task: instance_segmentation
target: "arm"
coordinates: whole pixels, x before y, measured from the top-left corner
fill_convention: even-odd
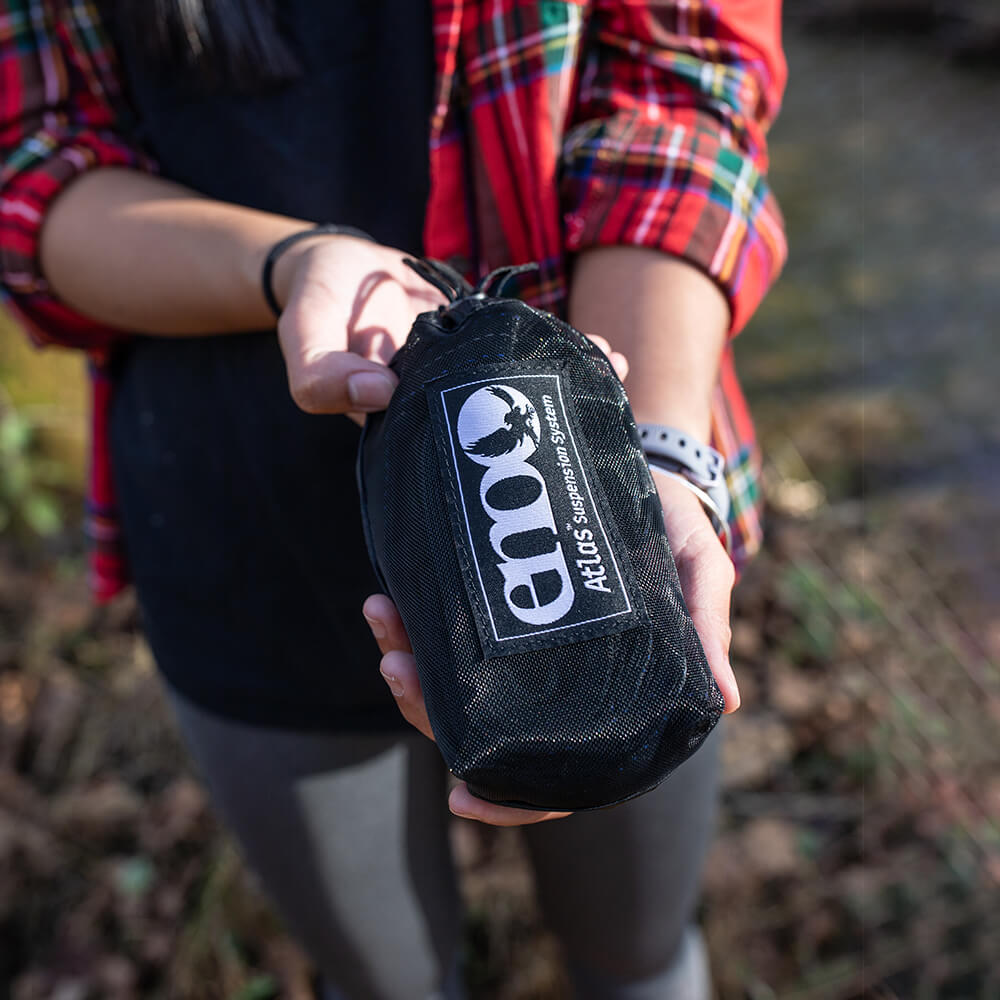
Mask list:
[[[109,51],[99,25],[81,24],[82,4],[58,5],[40,0],[12,0],[0,7],[5,29],[0,37],[0,220],[0,297],[38,342],[54,342],[82,348],[101,348],[115,338],[115,331],[79,313],[53,295],[39,265],[39,235],[50,204],[71,181],[85,171],[105,166],[120,166],[153,170],[153,163],[124,139],[119,129],[119,96]]]
[[[684,260],[717,283],[729,306],[728,332],[731,336],[743,328],[780,270],[787,252],[780,212],[767,184],[766,131],[778,108],[786,76],[780,33],[780,0],[717,0],[692,11],[690,4],[669,0],[595,1],[589,54],[582,75],[581,93],[563,147],[562,190],[568,251],[579,253],[596,247],[641,246]]]
[[[628,392],[637,420],[673,425],[708,441],[719,363],[727,339],[743,327],[782,265],[786,251],[779,212],[766,183],[766,129],[776,113],[786,75],[780,45],[780,0],[721,0],[695,16],[688,5],[671,1],[613,3],[596,0],[593,28],[594,45],[574,120],[564,148],[564,191],[569,248],[578,252],[569,307],[570,322],[585,332],[601,334],[629,358]],[[735,573],[696,498],[681,485],[654,472],[685,597],[729,712],[739,706],[739,696],[729,660],[729,604]]]
[[[311,227],[308,222],[212,200],[165,180],[133,171],[98,169],[71,183],[49,207],[40,241],[40,262],[49,284],[61,301],[108,327],[169,336],[222,334],[274,327],[275,320],[264,299],[260,282],[261,267],[271,246],[285,236]],[[438,295],[402,264],[404,253],[351,237],[325,235],[296,243],[278,259],[272,282],[283,311],[277,326],[293,397],[303,409],[315,413],[361,411],[385,408],[397,381],[386,365],[418,314],[440,300]]]
[[[236,332],[274,326],[259,285],[260,268],[271,244],[308,223],[207,199],[152,174],[155,166],[121,136],[121,105],[111,51],[99,25],[90,20],[90,4],[18,0],[4,6],[10,30],[0,43],[0,158],[0,289],[6,302],[38,341],[91,349],[105,348],[127,331],[174,335]],[[384,364],[418,313],[437,301],[425,284],[401,265],[402,253],[344,237],[320,237],[294,245],[275,268],[274,286],[284,310],[278,328],[293,397],[309,412],[338,412],[383,408],[396,382]]]
[[[172,182],[132,170],[102,168],[87,172],[67,186],[49,205],[39,237],[40,268],[56,296],[77,311],[107,326],[143,333],[170,335],[225,333],[266,328],[275,324],[260,289],[260,270],[268,248],[286,235],[309,227],[311,223],[207,199]]]
[[[154,175],[154,163],[124,138],[126,120],[110,46],[99,24],[83,24],[84,4],[18,1],[3,5],[10,32],[0,48],[4,85],[0,102],[0,261],[7,300],[42,338],[77,346],[95,346],[125,330],[182,333],[260,328],[273,322],[255,284],[263,247],[307,223],[211,202]]]
[[[729,323],[727,302],[716,283],[681,259],[641,247],[603,247],[584,252],[577,261],[569,306],[570,319],[577,328],[607,337],[631,363],[626,385],[636,421],[670,425],[689,432],[705,442],[710,437],[711,401]]]

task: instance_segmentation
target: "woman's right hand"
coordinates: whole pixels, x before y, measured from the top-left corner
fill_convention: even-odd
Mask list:
[[[445,302],[444,296],[403,263],[406,253],[347,235],[319,235],[293,245],[277,261],[273,277],[274,292],[283,309],[278,325],[279,340],[285,358],[292,397],[308,413],[347,413],[362,423],[364,413],[385,409],[398,381],[386,364],[405,340],[416,316]]]
[[[393,695],[404,718],[430,740],[435,739],[429,719],[411,645],[400,615],[391,599],[382,593],[366,599],[363,612],[382,654],[380,670]],[[497,826],[518,826],[562,818],[571,814],[565,812],[541,811],[510,807],[491,803],[472,795],[463,780],[451,789],[448,801],[450,811],[455,815]]]

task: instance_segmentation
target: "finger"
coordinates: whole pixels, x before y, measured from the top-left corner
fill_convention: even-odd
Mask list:
[[[383,654],[396,650],[408,653],[413,652],[401,618],[392,600],[385,594],[376,594],[369,597],[363,605],[362,612]]]
[[[428,718],[414,657],[410,654],[397,650],[392,650],[382,657],[380,670],[390,689],[404,718],[428,738],[434,740],[433,732]]]
[[[626,380],[629,370],[629,364],[626,357],[622,354],[618,352],[613,352],[609,355],[609,359],[618,377],[622,381]]]
[[[697,609],[691,611],[692,622],[700,638],[711,670],[724,700],[724,713],[729,714],[739,709],[741,702],[737,681],[729,658],[728,647],[729,624],[713,613],[704,613]],[[722,642],[704,638],[716,634],[720,621],[726,626],[724,634],[727,638]]]
[[[588,336],[589,340],[602,351],[611,363],[620,380],[624,380],[628,373],[629,369],[628,362],[624,355],[619,352],[613,350],[608,340],[603,337],[598,335]]]
[[[496,826],[513,826],[528,825],[569,816],[569,812],[548,812],[508,807],[487,802],[472,795],[463,781],[453,789],[449,796],[449,807],[452,813],[458,816]]]
[[[721,545],[713,536],[702,536],[698,543],[690,543],[677,559],[677,568],[688,609],[711,669],[725,701],[725,713],[731,713],[739,708],[740,697],[736,680],[729,658],[729,648],[731,639],[730,612],[731,591],[734,577],[732,564]]]
[[[596,346],[598,347],[600,351],[606,355],[610,355],[612,351],[610,343],[607,339],[599,335],[588,335],[588,339]]]
[[[386,407],[398,381],[396,377],[386,366],[347,351],[347,328],[351,313],[349,305],[339,300],[326,286],[311,285],[294,291],[278,322],[279,340],[286,363],[291,394],[299,407],[309,413],[375,412]]]

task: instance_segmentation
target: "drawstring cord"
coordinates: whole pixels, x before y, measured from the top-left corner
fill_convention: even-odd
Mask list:
[[[475,289],[475,293],[497,297],[501,297],[505,288],[509,281],[518,275],[532,271],[540,270],[540,264],[532,262],[520,265],[508,265],[496,268],[479,281]]]
[[[446,263],[432,258],[404,258],[403,263],[444,294],[450,303],[454,303],[458,299],[473,294],[472,286],[457,270]]]
[[[539,264],[533,263],[498,267],[482,278],[474,288],[456,269],[444,262],[431,258],[404,258],[403,263],[444,294],[450,304],[455,303],[458,299],[471,296],[488,297],[500,297],[510,280],[520,274],[539,269]]]

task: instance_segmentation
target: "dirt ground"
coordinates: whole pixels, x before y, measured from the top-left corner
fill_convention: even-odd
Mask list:
[[[739,358],[767,457],[768,544],[737,590],[733,656],[744,708],[725,721],[723,820],[710,854],[701,909],[720,1000],[938,1000],[996,1000],[1000,995],[1000,535],[1000,422],[995,404],[1000,293],[1000,172],[995,138],[999,76],[959,68],[931,37],[875,40],[804,31],[793,21],[788,44],[793,83],[773,139],[773,179],[788,218],[792,257],[784,278],[738,345]],[[41,546],[0,540],[0,995],[19,1000],[258,1000],[311,998],[308,965],[274,918],[205,800],[169,722],[131,597],[97,611],[88,602],[72,514],[65,529]],[[568,995],[557,948],[540,925],[516,831],[489,830],[456,819],[452,832],[467,902],[466,977],[476,1000],[560,1000]]]

